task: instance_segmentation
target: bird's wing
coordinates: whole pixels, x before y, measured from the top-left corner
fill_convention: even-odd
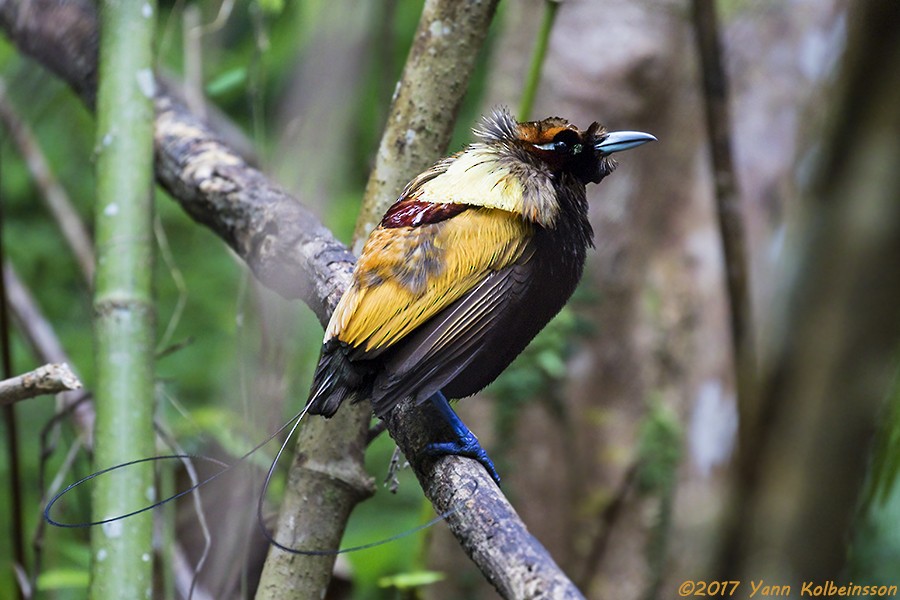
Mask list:
[[[432,318],[477,288],[485,297],[484,304],[476,303],[478,309],[488,313],[495,294],[500,293],[504,287],[495,275],[522,259],[532,235],[532,227],[514,213],[495,209],[470,208],[442,221],[413,227],[378,228],[371,235],[358,262],[351,285],[335,310],[326,333],[326,340],[337,339],[353,348],[352,359],[373,358],[393,347]],[[454,328],[448,328],[444,338],[427,342],[438,348],[446,344],[449,337],[469,333],[462,321]]]
[[[371,398],[376,414],[383,417],[402,398],[412,397],[421,402],[456,378],[474,360],[486,360],[492,363],[496,357],[487,357],[479,354],[478,350],[486,341],[486,333],[500,322],[510,323],[507,312],[515,306],[528,286],[534,262],[530,260],[534,249],[528,244],[516,261],[502,269],[488,274],[481,282],[411,334],[386,358],[383,371],[375,380]],[[493,331],[494,334],[507,335],[509,331]]]
[[[326,334],[326,342],[334,340],[346,346],[351,361],[366,361],[383,355],[384,369],[375,382],[372,398],[376,414],[382,416],[398,401],[407,396],[423,399],[439,389],[470,363],[486,329],[494,318],[516,299],[527,283],[533,246],[533,227],[515,213],[490,208],[468,208],[447,219],[414,227],[378,228],[370,237],[357,264],[352,283],[335,310]]]

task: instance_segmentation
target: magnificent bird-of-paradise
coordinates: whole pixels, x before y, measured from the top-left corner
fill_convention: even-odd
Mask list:
[[[332,416],[343,402],[371,399],[375,414],[383,418],[400,400],[435,401],[453,426],[458,440],[432,444],[431,452],[470,455],[480,460],[496,480],[496,471],[477,441],[448,405],[446,397],[457,399],[475,394],[495,379],[567,302],[581,277],[588,247],[593,245],[593,233],[587,214],[586,183],[599,183],[616,168],[610,155],[657,139],[648,133],[629,131],[609,132],[596,122],[583,131],[558,116],[534,122],[517,122],[506,109],[497,109],[474,132],[481,140],[440,161],[411,181],[366,241],[349,286],[330,319],[308,401],[309,413]]]

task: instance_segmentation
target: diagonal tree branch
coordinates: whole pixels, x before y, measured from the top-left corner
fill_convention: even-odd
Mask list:
[[[157,180],[189,215],[215,232],[245,261],[264,284],[287,298],[301,299],[311,308],[324,326],[346,286],[354,263],[352,255],[311,212],[217,139],[212,132],[173,97],[163,92],[156,97],[156,118]]]
[[[286,297],[304,300],[324,325],[348,281],[354,260],[350,253],[312,213],[223,143],[158,81],[155,132],[157,182],[169,192],[189,215],[215,232],[245,261],[264,284]],[[14,44],[66,81],[88,106],[93,107],[96,92],[97,16],[93,3],[83,0],[64,2],[56,0],[0,0],[0,25]]]
[[[208,226],[237,252],[264,284],[287,297],[305,301],[324,325],[348,282],[354,257],[311,212],[239,157],[161,86],[156,96],[156,179],[196,221]],[[582,597],[538,542],[529,533],[502,494],[480,465],[462,457],[446,457],[431,462],[419,453],[437,418],[428,407],[404,406],[389,418],[389,430],[412,464],[424,490],[438,511],[458,509],[447,519],[455,535],[485,575],[506,597]],[[93,106],[96,76],[96,15],[89,1],[32,0],[24,3],[0,0],[0,25],[15,44],[66,80],[88,105]],[[368,489],[368,480],[354,477],[343,480],[363,496]]]
[[[425,4],[403,73],[395,91],[371,175],[368,180],[362,208],[358,217],[354,234],[355,242],[362,242],[397,198],[408,181],[430,166],[446,152],[460,106],[467,90],[469,79],[486,38],[498,0],[428,0]]]
[[[35,135],[21,118],[8,98],[5,82],[0,78],[0,120],[6,128],[26,163],[49,211],[52,215],[72,252],[88,285],[93,281],[94,269],[94,259],[93,246],[90,235],[80,217],[66,191],[56,178],[51,170]]]

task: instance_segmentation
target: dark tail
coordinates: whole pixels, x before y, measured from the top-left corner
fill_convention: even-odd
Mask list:
[[[308,412],[329,417],[333,416],[343,402],[348,399],[354,403],[367,397],[371,390],[375,369],[369,360],[351,361],[348,355],[355,350],[337,339],[330,339],[323,346],[322,353],[313,378],[308,402],[309,408]]]

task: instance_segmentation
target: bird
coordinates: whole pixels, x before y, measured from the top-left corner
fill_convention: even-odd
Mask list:
[[[307,403],[308,413],[332,417],[343,402],[370,399],[375,416],[383,418],[401,401],[434,402],[454,430],[457,440],[432,443],[428,449],[433,454],[460,454],[477,458],[499,483],[499,476],[474,435],[456,415],[446,400],[471,396],[491,384],[566,303],[581,278],[588,249],[593,246],[593,230],[588,217],[587,183],[599,183],[617,167],[611,155],[655,140],[653,135],[636,131],[608,131],[596,121],[584,131],[560,117],[518,123],[507,108],[499,107],[484,116],[473,132],[478,139],[459,152],[442,159],[411,180],[369,236],[354,267],[352,279],[329,320]]]

